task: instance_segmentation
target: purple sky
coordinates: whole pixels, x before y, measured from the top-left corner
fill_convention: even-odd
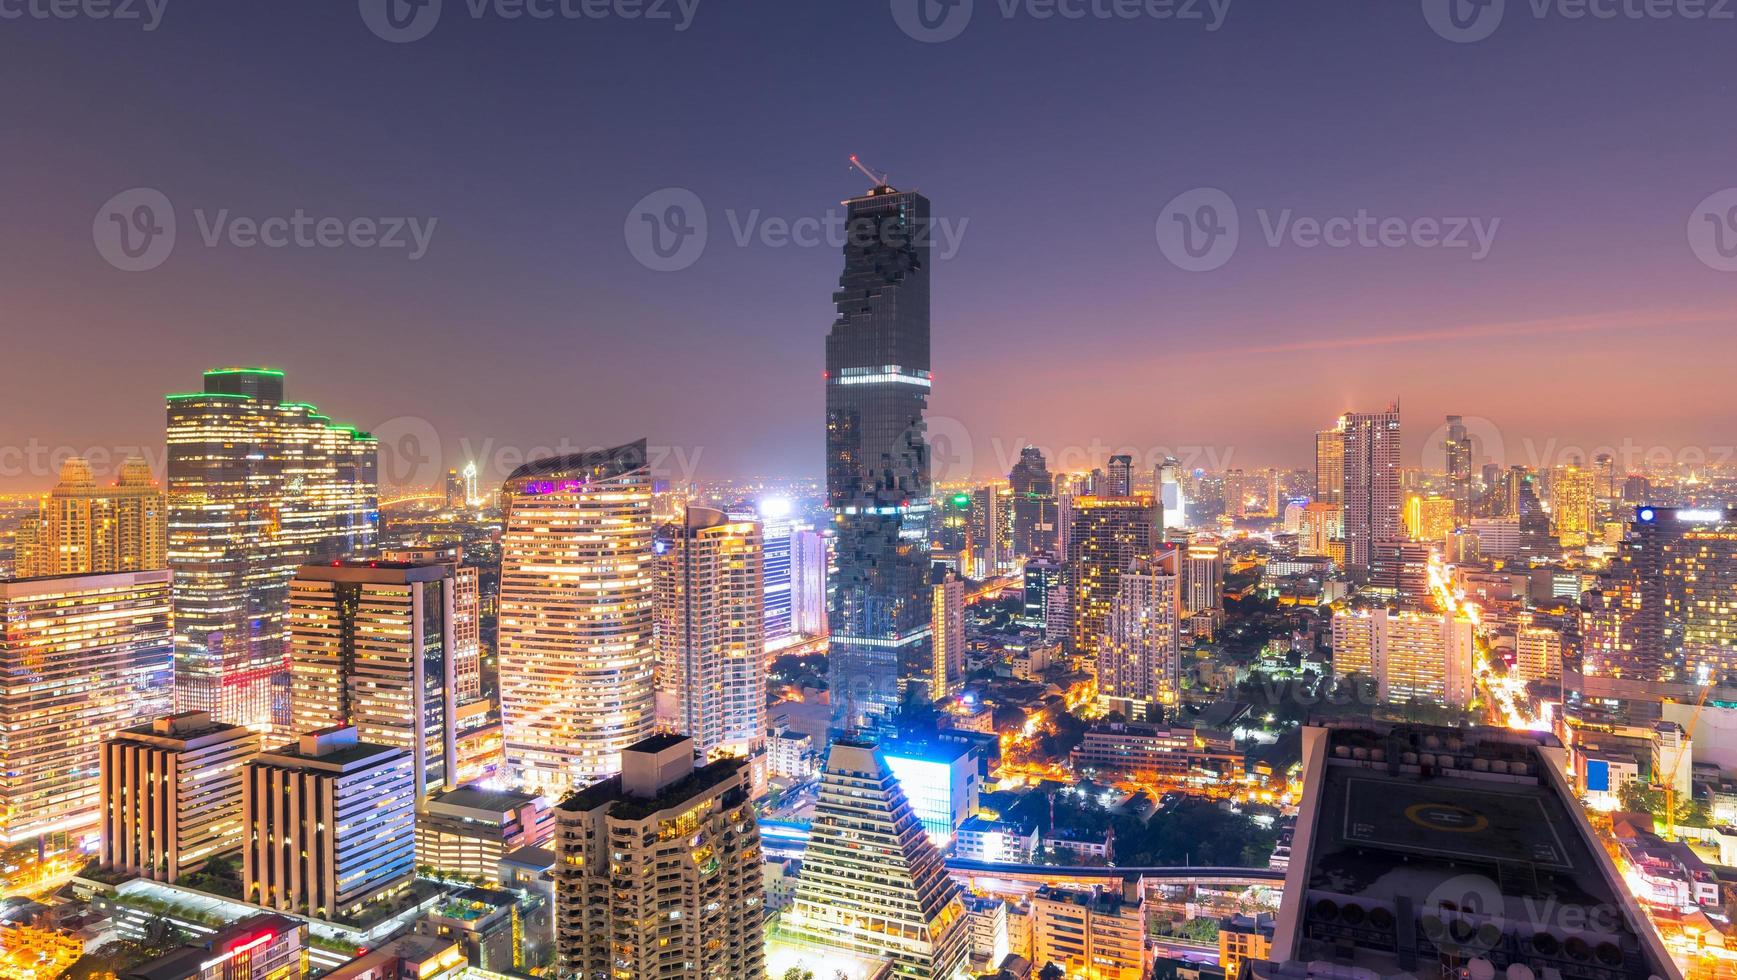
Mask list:
[[[935,415],[951,461],[989,475],[1032,440],[1079,466],[1098,450],[1192,451],[1202,465],[1305,464],[1315,430],[1344,410],[1403,400],[1410,463],[1446,411],[1487,419],[1509,462],[1551,463],[1568,447],[1712,452],[1737,440],[1737,276],[1701,260],[1688,233],[1701,202],[1736,182],[1734,21],[1575,19],[1516,0],[1489,39],[1457,44],[1433,33],[1417,0],[1233,0],[1220,29],[1162,19],[1037,19],[1023,0],[979,0],[962,35],[928,44],[900,32],[887,0],[701,0],[687,31],[651,21],[510,19],[451,0],[426,39],[393,45],[372,34],[354,4],[168,2],[156,30],[111,21],[0,20],[0,80],[8,92],[0,167],[0,490],[50,483],[35,461],[60,448],[162,447],[162,393],[196,388],[202,368],[248,362],[286,369],[289,393],[344,421],[503,465],[518,451],[649,439],[672,450],[670,469],[705,476],[820,473],[822,347],[839,260],[835,247],[782,244],[777,223],[819,218],[866,185],[844,162],[851,152],[928,195],[959,237],[934,274]],[[405,249],[205,246],[202,222],[293,215],[435,220],[424,256]],[[1201,186],[1223,189],[1239,210],[1240,245],[1222,268],[1190,273],[1169,262],[1154,233],[1168,201]],[[93,242],[93,222],[112,195],[139,186],[162,191],[178,220],[174,253],[150,272],[114,269]],[[644,195],[673,186],[696,194],[710,223],[706,249],[687,269],[656,273],[635,259],[623,230]],[[1296,220],[1357,217],[1405,219],[1399,247],[1312,247]],[[1421,248],[1412,221],[1499,220],[1487,248]],[[389,459],[392,476],[423,476],[427,469]],[[1266,236],[1290,212],[1279,245]]]

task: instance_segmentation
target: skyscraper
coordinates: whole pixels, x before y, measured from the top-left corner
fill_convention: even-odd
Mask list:
[[[1346,543],[1346,566],[1354,575],[1367,576],[1372,562],[1375,542],[1395,540],[1402,536],[1400,516],[1400,414],[1395,404],[1386,412],[1369,414],[1351,413],[1343,418],[1343,533]]]
[[[976,579],[990,579],[1007,571],[1014,561],[1012,542],[1013,516],[1013,498],[1008,488],[991,485],[977,488],[973,494],[967,523],[969,551],[971,558],[970,567],[961,570],[963,574]]]
[[[708,758],[721,754],[749,757],[762,747],[765,729],[765,654],[760,614],[763,586],[761,526],[756,522],[731,520],[720,510],[688,505],[683,525],[668,528],[662,537],[663,553],[657,559],[656,631],[660,680],[675,732],[692,737],[695,749]]]
[[[78,835],[95,829],[100,819],[99,759],[103,740],[165,710],[170,651],[170,571],[157,570],[0,581],[0,746],[0,844],[10,845],[67,834],[58,841],[43,841],[52,850],[78,842]]]
[[[1107,487],[1098,491],[1100,495],[1127,497],[1133,493],[1132,474],[1132,457],[1128,455],[1114,455],[1109,458],[1107,477]]]
[[[1131,720],[1157,720],[1164,710],[1177,704],[1180,687],[1180,548],[1171,545],[1155,556],[1135,558],[1119,577],[1117,593],[1110,606],[1104,641],[1098,652],[1098,694],[1110,711],[1118,711]]]
[[[444,563],[405,563],[380,561],[301,566],[291,584],[289,620],[293,726],[304,732],[346,725],[356,727],[359,738],[369,743],[402,749],[411,757],[417,796],[457,786],[456,745],[457,688],[454,653],[459,584],[456,565]]]
[[[872,744],[842,740],[832,743],[824,769],[808,847],[793,903],[783,914],[783,927],[803,940],[869,957],[891,959],[897,976],[929,980],[952,978],[966,957],[968,932],[959,886],[949,877],[942,859],[880,750]]]
[[[881,184],[848,202],[843,268],[834,298],[838,312],[825,345],[827,492],[837,538],[838,579],[830,610],[832,695],[836,727],[854,729],[891,711],[897,704],[900,671],[919,670],[929,662],[928,519],[930,493],[925,414],[930,387],[930,203],[922,195]]]
[[[763,641],[768,651],[779,648],[796,639],[792,548],[796,529],[789,517],[789,502],[780,500],[762,502],[760,509],[760,536],[762,544],[762,605]]]
[[[1041,450],[1029,446],[1021,449],[1020,458],[1010,470],[1009,485],[1012,492],[1012,550],[1016,556],[1029,556],[1044,552],[1053,552],[1056,547],[1056,506],[1054,477],[1047,468],[1047,462]]]
[[[1316,432],[1316,473],[1314,502],[1343,506],[1344,499],[1345,449],[1345,434],[1349,421],[1349,415],[1341,417],[1334,428]]]
[[[19,578],[150,570],[167,567],[167,506],[164,491],[156,485],[144,460],[135,458],[125,461],[113,486],[97,486],[88,461],[74,456],[61,465],[57,486],[41,501],[39,514],[20,523],[17,544],[16,574]]]
[[[824,636],[828,631],[827,608],[828,582],[828,550],[826,537],[818,530],[800,529],[793,532],[791,539],[791,564],[793,629],[801,636]]]
[[[1450,490],[1449,495],[1454,504],[1456,518],[1463,521],[1473,516],[1473,508],[1478,496],[1474,480],[1474,471],[1470,436],[1461,416],[1449,414],[1446,418],[1446,431],[1442,447]]]
[[[621,773],[575,793],[556,808],[555,943],[562,977],[731,980],[766,977],[763,943],[764,888],[758,827],[749,797],[746,762],[729,757],[696,767],[694,742],[687,737],[658,734],[624,749]]]
[[[535,460],[512,472],[502,490],[505,513],[499,610],[499,682],[509,764],[526,784],[551,797],[618,771],[621,750],[650,734],[655,717],[653,612],[655,583],[651,481],[644,440],[608,450]]]
[[[256,368],[226,368],[205,372],[202,392],[168,395],[169,564],[173,567],[177,705],[180,710],[204,710],[217,720],[259,729],[288,725],[288,678],[284,631],[289,582],[299,564],[372,555],[377,542],[377,442],[353,427],[336,425],[309,404],[285,402],[283,372]]]
[[[1167,532],[1180,531],[1188,526],[1186,494],[1184,488],[1180,462],[1172,457],[1167,457],[1156,467],[1155,478],[1162,515],[1162,529]]]
[[[1072,500],[1067,559],[1071,618],[1071,642],[1074,652],[1090,657],[1096,657],[1110,606],[1117,593],[1120,575],[1137,558],[1152,554],[1158,516],[1152,496],[1143,494],[1127,497],[1077,497]]]
[[[1383,700],[1405,703],[1415,700],[1464,709],[1471,703],[1475,686],[1475,651],[1471,621],[1451,613],[1394,612],[1384,609],[1368,610],[1341,610],[1334,615],[1332,626],[1335,674],[1342,675],[1358,674],[1373,677]]]
[[[910,683],[926,683],[928,700],[938,701],[956,692],[964,685],[966,664],[964,617],[964,583],[959,575],[937,564],[932,593],[932,665],[926,677],[910,679]]]
[[[1577,460],[1559,467],[1552,472],[1550,485],[1551,507],[1555,535],[1563,545],[1572,547],[1584,545],[1593,527],[1596,499],[1596,474],[1592,470],[1582,467]]]

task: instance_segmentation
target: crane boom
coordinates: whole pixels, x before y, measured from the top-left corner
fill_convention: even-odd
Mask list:
[[[849,162],[858,170],[875,182],[876,187],[883,187],[888,186],[889,182],[886,176],[871,169],[862,163],[856,154],[852,154],[849,158]]]

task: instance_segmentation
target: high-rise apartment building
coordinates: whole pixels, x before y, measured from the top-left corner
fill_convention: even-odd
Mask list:
[[[1239,468],[1227,469],[1223,475],[1223,515],[1233,519],[1240,519],[1250,515],[1249,498],[1256,481],[1254,477]]]
[[[760,614],[763,594],[763,545],[759,523],[728,518],[722,510],[688,505],[683,524],[665,529],[657,562],[656,633],[661,694],[671,713],[670,722],[675,731],[692,738],[696,749],[707,758],[722,754],[749,756],[758,752],[764,741],[766,689],[764,644]]]
[[[1110,457],[1107,469],[1105,486],[1097,491],[1100,495],[1122,497],[1130,496],[1133,492],[1132,469],[1132,455],[1115,455]]]
[[[1596,473],[1573,462],[1556,468],[1552,471],[1550,488],[1551,510],[1555,535],[1564,546],[1579,546],[1585,544],[1592,529],[1596,508]]]
[[[502,494],[505,511],[499,615],[499,681],[509,763],[524,783],[551,798],[619,770],[620,751],[651,733],[655,718],[654,561],[651,481],[644,440],[609,450],[537,460],[520,467],[507,480]]]
[[[989,579],[1005,573],[1014,566],[1015,556],[1012,540],[1014,517],[1014,498],[1008,487],[992,485],[977,488],[973,493],[967,524],[967,535],[971,567],[962,570],[965,575],[978,579]]]
[[[841,739],[832,743],[822,775],[810,840],[792,905],[783,912],[782,927],[805,941],[865,957],[892,960],[896,976],[930,980],[952,978],[965,962],[968,932],[959,886],[949,877],[942,858],[877,746]]]
[[[696,767],[694,741],[685,737],[661,734],[632,745],[621,753],[621,772],[569,796],[556,810],[555,942],[561,976],[629,980],[736,980],[766,976],[763,942],[764,888],[758,824],[749,797],[746,761],[727,757]]]
[[[417,796],[457,786],[456,742],[458,705],[455,666],[455,613],[459,600],[457,566],[441,562],[418,563],[373,561],[301,566],[291,584],[288,628],[290,643],[293,725],[304,732],[351,725],[365,742],[404,750],[411,758]]]
[[[1607,608],[1620,635],[1596,653],[1598,672],[1641,680],[1685,679],[1700,682],[1737,673],[1737,583],[1737,506],[1697,508],[1642,506],[1635,509],[1624,540],[1609,569],[1601,577],[1597,605]],[[1587,648],[1588,661],[1594,660],[1595,649]]]
[[[1047,462],[1041,450],[1029,446],[1021,449],[1020,458],[1011,469],[1008,479],[1012,497],[1012,550],[1015,556],[1029,556],[1055,550],[1057,525],[1054,477],[1047,468]]]
[[[1146,980],[1153,959],[1146,937],[1146,912],[1143,884],[1137,876],[1125,880],[1122,889],[1073,889],[1050,886],[1041,886],[1032,898],[1034,964],[1061,964],[1069,977],[1088,977],[1097,980]]]
[[[213,721],[206,712],[189,712],[155,718],[150,724],[125,730],[103,744],[101,761],[102,867],[171,883],[202,868],[212,858],[238,852],[246,840],[242,806],[243,769],[261,748],[258,734],[246,728]]]
[[[1332,556],[1335,551],[1343,552],[1341,524],[1343,510],[1338,504],[1312,502],[1304,508],[1298,545],[1299,553],[1308,556]],[[1335,550],[1335,541],[1339,546]]]
[[[1064,565],[1052,556],[1046,555],[1032,558],[1025,564],[1023,596],[1023,624],[1030,628],[1041,630],[1046,643],[1065,642],[1069,632],[1067,584]]]
[[[380,561],[418,564],[441,563],[452,565],[455,582],[452,616],[453,646],[449,658],[453,664],[456,701],[459,706],[469,705],[483,699],[481,652],[481,599],[480,568],[465,562],[461,545],[441,548],[419,548],[382,550]]]
[[[1143,494],[1127,497],[1083,496],[1071,501],[1067,562],[1070,581],[1071,641],[1074,652],[1096,658],[1111,602],[1117,592],[1120,575],[1137,558],[1152,554],[1159,517],[1152,496]]]
[[[11,845],[45,837],[45,847],[78,843],[80,836],[96,829],[101,819],[101,744],[121,730],[166,711],[171,644],[169,570],[157,570],[0,581],[0,734],[0,843]]]
[[[964,618],[965,602],[964,582],[958,575],[938,565],[935,580],[932,586],[932,665],[927,677],[915,679],[911,683],[927,683],[926,695],[930,701],[938,701],[955,693],[964,686],[966,662]]]
[[[1385,412],[1369,414],[1351,413],[1343,418],[1343,534],[1346,544],[1346,566],[1354,575],[1367,576],[1373,559],[1375,543],[1401,538],[1399,471],[1401,443],[1400,414],[1395,405]]]
[[[334,423],[310,404],[285,401],[283,372],[257,368],[226,368],[205,372],[203,391],[167,396],[169,534],[168,559],[174,570],[175,688],[178,709],[207,711],[217,720],[260,729],[288,726],[288,677],[284,627],[290,578],[300,564],[372,555],[378,531],[377,441],[366,433]]]
[[[246,764],[242,793],[247,842],[243,849],[243,883],[247,901],[267,908],[325,919],[352,914],[363,904],[410,883],[415,869],[415,791],[411,755],[402,749],[360,742],[353,726],[302,734],[296,743],[263,751]]]
[[[1470,706],[1475,686],[1475,651],[1472,622],[1462,617],[1450,614],[1377,610],[1342,610],[1334,615],[1332,628],[1335,674],[1342,675],[1359,674],[1372,677],[1378,685],[1379,696],[1385,701],[1405,703],[1415,700],[1458,708]]]
[[[1347,415],[1340,418],[1334,428],[1320,431],[1316,433],[1316,470],[1314,502],[1343,507],[1344,501],[1345,454],[1345,434],[1351,418]]]
[[[1561,678],[1563,645],[1562,636],[1557,630],[1541,625],[1522,625],[1517,629],[1515,649],[1515,673],[1525,681],[1553,680]]]
[[[1117,594],[1112,601],[1106,623],[1106,635],[1098,653],[1098,695],[1111,711],[1118,711],[1133,721],[1155,720],[1178,703],[1181,668],[1181,551],[1174,545],[1150,557],[1137,557],[1119,577]]]
[[[1454,499],[1432,495],[1428,496],[1413,494],[1406,498],[1404,517],[1407,532],[1411,540],[1440,543],[1457,527],[1458,507]]]
[[[26,518],[19,526],[16,547],[16,578],[153,570],[167,567],[168,510],[164,491],[154,482],[144,459],[127,459],[112,486],[98,486],[87,460],[75,456],[62,463],[57,484],[40,502],[38,515]]]
[[[834,292],[837,314],[827,338],[825,367],[827,491],[837,543],[837,579],[829,608],[831,693],[836,727],[853,730],[892,711],[898,703],[900,671],[929,663],[928,519],[930,506],[929,451],[924,417],[932,381],[930,370],[930,203],[922,195],[882,185],[846,202],[847,231],[838,289]]]

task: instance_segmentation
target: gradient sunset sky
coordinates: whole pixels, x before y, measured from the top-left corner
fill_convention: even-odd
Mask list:
[[[115,22],[0,20],[0,80],[8,94],[0,169],[0,447],[163,447],[163,393],[195,389],[205,367],[261,363],[286,370],[289,395],[363,428],[434,433],[450,466],[474,448],[612,444],[643,436],[699,459],[698,477],[821,473],[822,351],[840,259],[834,248],[736,244],[735,225],[821,216],[867,185],[845,162],[855,152],[965,231],[934,273],[934,414],[982,476],[1001,471],[1023,441],[1061,449],[1211,447],[1201,460],[1244,466],[1307,464],[1315,431],[1343,411],[1403,402],[1409,464],[1448,411],[1491,420],[1513,462],[1535,462],[1561,446],[1722,447],[1737,441],[1737,276],[1700,261],[1686,231],[1699,204],[1737,181],[1737,21],[1570,19],[1516,0],[1491,38],[1462,45],[1436,35],[1415,0],[1233,0],[1220,29],[1168,20],[1042,20],[979,0],[968,29],[947,43],[922,43],[899,30],[886,0],[702,0],[687,31],[654,22],[474,19],[465,0],[451,0],[428,38],[396,45],[371,34],[354,3],[169,1],[157,30]],[[204,247],[192,212],[438,219],[426,257],[382,250]],[[1258,214],[1500,219],[1490,254],[1478,262],[1465,250],[1267,247]],[[109,266],[93,243],[92,220],[111,195],[135,186],[160,189],[177,209],[178,246],[161,268],[132,274]],[[1199,186],[1223,189],[1240,209],[1242,242],[1223,269],[1187,273],[1164,259],[1154,228],[1167,201]],[[696,193],[710,222],[707,250],[691,268],[660,274],[636,261],[623,236],[636,201],[668,186]],[[11,467],[0,489],[46,487],[52,476]]]

